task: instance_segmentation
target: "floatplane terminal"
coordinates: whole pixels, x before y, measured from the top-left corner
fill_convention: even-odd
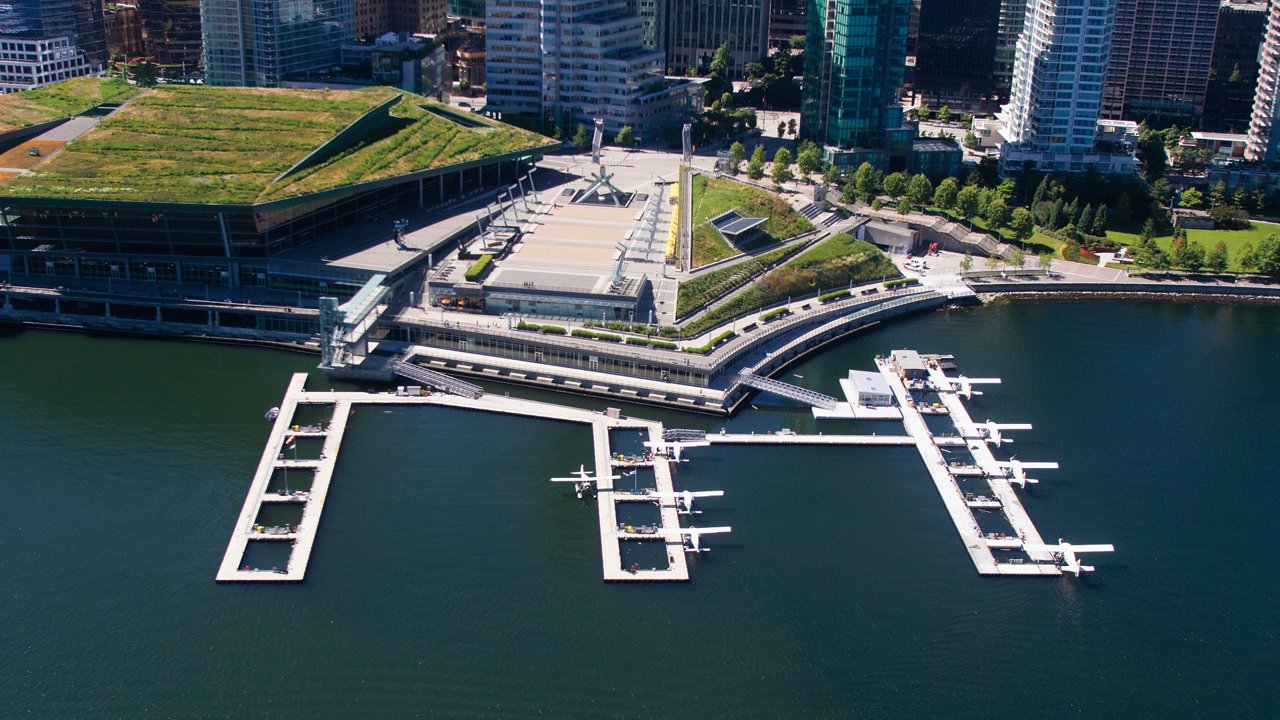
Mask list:
[[[875,360],[875,371],[852,370],[840,383],[843,400],[768,378],[744,376],[753,388],[808,403],[817,419],[868,419],[902,422],[902,434],[798,434],[789,430],[766,434],[719,433],[669,428],[655,421],[623,416],[617,409],[597,411],[489,394],[480,387],[423,367],[406,365],[400,374],[420,384],[400,386],[393,392],[307,392],[305,374],[293,375],[280,406],[267,413],[273,426],[215,579],[219,582],[294,582],[303,581],[352,406],[363,404],[427,405],[579,423],[590,427],[594,441],[590,470],[585,460],[573,471],[549,480],[559,486],[572,486],[572,497],[596,504],[603,579],[608,582],[690,580],[686,555],[709,551],[717,535],[732,532],[731,526],[697,526],[695,504],[714,503],[725,491],[677,489],[671,468],[708,446],[769,445],[915,446],[979,575],[1055,576],[1093,571],[1080,556],[1115,551],[1110,544],[1046,543],[1014,490],[1037,482],[1026,471],[1058,468],[1057,463],[997,458],[993,451],[1012,441],[1004,433],[1032,429],[1028,423],[974,422],[964,402],[982,394],[973,387],[999,383],[1000,379],[947,376],[953,358],[900,349]],[[258,567],[246,560],[254,543],[290,543],[290,553],[284,566]],[[660,543],[666,562],[650,568],[624,559],[630,543]],[[619,521],[619,508],[635,502],[657,506],[657,519],[648,525]],[[301,506],[299,519],[283,525],[260,522],[265,505]],[[630,454],[614,451],[612,434],[619,431],[643,434],[642,452]],[[300,407],[328,411],[328,421],[304,426],[294,421]],[[946,416],[951,432],[934,432],[926,420],[927,415]],[[652,487],[618,482],[640,471],[652,476]],[[300,440],[319,444],[317,456],[300,458],[296,449]],[[288,472],[308,474],[310,483],[288,485]],[[1000,529],[993,529],[991,519],[1001,520]]]

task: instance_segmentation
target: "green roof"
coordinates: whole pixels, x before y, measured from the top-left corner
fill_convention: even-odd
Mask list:
[[[70,80],[32,90],[0,96],[0,133],[5,133],[32,125],[82,113],[100,104],[120,103],[138,94],[141,90],[121,80],[92,77],[85,77]]]
[[[164,86],[144,91],[138,97],[42,163],[0,187],[2,196],[181,203],[248,204],[272,201],[553,144],[547,138],[468,113],[460,117],[446,107],[388,87],[336,91],[321,90]]]

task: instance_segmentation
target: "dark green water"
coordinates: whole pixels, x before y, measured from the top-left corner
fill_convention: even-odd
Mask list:
[[[277,402],[291,372],[308,370],[314,359],[262,350],[28,332],[0,338],[0,683],[0,717],[65,718],[490,718],[523,717],[759,718],[1082,717],[1218,718],[1275,717],[1280,710],[1275,515],[1280,308],[1241,305],[1079,302],[1013,304],[919,316],[868,332],[792,369],[805,384],[834,393],[839,375],[896,346],[954,354],[966,374],[1005,379],[971,404],[975,418],[1034,423],[1036,430],[1016,434],[1019,457],[1062,462],[1023,498],[1045,537],[1117,544],[1117,554],[1096,557],[1099,572],[1082,580],[992,579],[977,576],[914,450],[713,448],[698,451],[676,474],[681,487],[726,489],[727,496],[705,502],[699,524],[734,526],[732,535],[709,538],[714,552],[692,559],[693,582],[675,586],[609,586],[601,582],[594,509],[545,479],[590,460],[589,433],[579,426],[430,409],[360,409],[349,428],[305,584],[294,586],[217,586],[212,580],[269,428],[260,416]],[[779,403],[760,399],[729,428],[842,431]],[[643,410],[674,425],[719,428],[717,419]]]

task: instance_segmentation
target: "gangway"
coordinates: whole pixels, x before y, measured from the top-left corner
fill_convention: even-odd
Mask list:
[[[663,440],[666,442],[694,442],[706,440],[706,431],[695,429],[665,428],[663,432]]]
[[[780,396],[827,410],[835,410],[838,402],[836,398],[807,389],[769,378],[752,374],[748,368],[743,368],[738,375],[738,381],[752,388]]]
[[[396,361],[392,367],[394,372],[403,377],[444,392],[472,399],[477,399],[485,394],[481,387],[465,382],[444,374],[404,361]]]

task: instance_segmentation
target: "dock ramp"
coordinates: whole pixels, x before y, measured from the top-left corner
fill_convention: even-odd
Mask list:
[[[393,365],[393,370],[396,374],[440,391],[469,398],[476,399],[484,395],[484,391],[481,387],[457,379],[445,374],[403,361],[396,361]]]
[[[668,428],[663,430],[663,440],[666,442],[698,442],[706,440],[706,431],[695,429]]]
[[[755,389],[801,402],[813,407],[817,407],[827,410],[836,410],[838,401],[836,398],[807,389],[769,378],[756,375],[750,372],[748,368],[743,368],[738,375],[739,382]]]

